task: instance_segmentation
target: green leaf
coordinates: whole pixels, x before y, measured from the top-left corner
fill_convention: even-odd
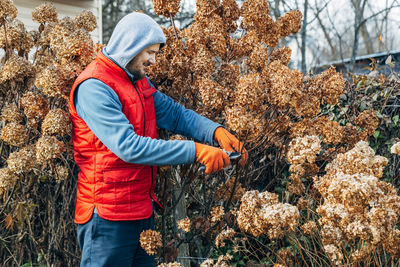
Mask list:
[[[396,126],[397,124],[397,123],[399,120],[399,115],[395,115],[392,119],[393,122]]]
[[[376,140],[379,136],[380,134],[380,131],[378,130],[376,130],[373,136],[375,137]]]

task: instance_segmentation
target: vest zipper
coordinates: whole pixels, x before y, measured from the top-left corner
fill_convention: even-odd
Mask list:
[[[144,104],[141,98],[137,88],[136,87],[133,81],[131,81],[137,93],[141,103],[143,112],[144,119],[143,136],[145,136],[145,135],[146,117]],[[153,203],[154,201],[154,200],[151,194],[151,192],[153,184],[153,178],[154,180],[153,173],[153,168],[154,167],[150,166],[151,170],[151,185],[149,191],[149,196]]]

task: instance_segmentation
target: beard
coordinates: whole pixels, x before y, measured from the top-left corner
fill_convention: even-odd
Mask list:
[[[145,73],[141,70],[133,69],[129,70],[128,70],[133,76],[135,81],[136,80],[140,80],[144,78],[145,77]]]

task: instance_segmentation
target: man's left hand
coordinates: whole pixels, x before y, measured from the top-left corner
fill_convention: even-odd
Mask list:
[[[227,151],[237,152],[241,154],[241,160],[240,158],[239,163],[242,167],[245,164],[248,158],[248,154],[242,143],[233,135],[225,129],[223,127],[219,127],[215,130],[214,135],[214,140],[218,142],[219,146],[223,149]]]

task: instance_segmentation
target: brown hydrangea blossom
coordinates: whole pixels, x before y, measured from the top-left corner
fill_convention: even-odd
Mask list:
[[[194,88],[197,89],[200,95],[200,98],[205,105],[211,108],[213,108],[219,110],[223,108],[224,102],[224,98],[223,96],[224,92],[224,88],[221,86],[216,82],[206,78],[204,78],[197,81],[196,82]]]
[[[140,233],[140,244],[143,249],[150,255],[152,255],[156,254],[158,248],[162,246],[161,237],[160,233],[156,231],[152,230],[146,230]]]
[[[297,33],[300,29],[301,28],[302,14],[299,10],[292,10],[281,17],[275,22],[280,30],[281,37],[282,36],[288,36],[289,34],[293,34]]]
[[[258,33],[262,32],[262,29],[267,27],[269,9],[268,0],[248,0],[243,3],[241,9],[241,13],[243,17],[242,27],[247,30],[254,30],[259,31]]]
[[[265,98],[265,89],[263,81],[258,73],[251,73],[241,77],[237,86],[235,99],[235,103],[239,103],[244,106],[248,108],[250,111],[254,111],[260,109],[260,103],[262,103]]]
[[[252,51],[247,59],[247,67],[248,67],[250,71],[260,72],[263,69],[267,62],[268,58],[268,49],[262,44],[260,43],[254,47],[253,51]]]
[[[44,119],[42,125],[42,133],[45,135],[59,135],[61,136],[66,135],[71,133],[72,125],[70,121],[69,116],[64,110],[57,108],[59,109],[56,109],[50,110]]]
[[[0,169],[0,196],[4,195],[4,193],[8,191],[8,190],[18,179],[18,177],[7,167]]]
[[[191,225],[191,221],[190,218],[186,217],[186,218],[179,220],[177,224],[179,229],[180,229],[185,232],[190,232]]]
[[[343,154],[339,154],[335,160],[326,166],[326,174],[322,177],[315,177],[314,186],[320,193],[323,198],[323,204],[316,209],[321,218],[319,222],[322,227],[321,234],[325,250],[330,260],[336,264],[340,264],[343,259],[343,253],[340,248],[348,244],[364,244],[366,247],[352,253],[353,260],[360,261],[369,256],[372,251],[380,247],[387,248],[388,243],[391,243],[396,232],[396,227],[400,213],[400,196],[392,185],[378,179],[382,176],[383,167],[388,163],[386,158],[375,155],[373,149],[369,147],[368,143],[361,141],[351,150]]]
[[[59,182],[63,181],[67,179],[69,175],[69,171],[67,167],[61,165],[57,165],[55,169],[55,175],[57,182]]]
[[[180,6],[180,0],[153,0],[154,11],[155,11],[157,15],[162,15],[167,18],[171,17],[170,16],[174,17],[179,10]]]
[[[15,173],[18,174],[31,171],[32,169],[36,164],[36,159],[35,155],[36,153],[36,149],[34,145],[29,145],[24,147],[18,151],[16,151],[10,154],[8,159],[7,160],[7,164],[10,170]]]
[[[33,20],[39,22],[37,23],[42,23],[57,22],[58,20],[58,15],[57,11],[55,7],[52,3],[44,3],[32,10],[32,18]]]
[[[55,66],[51,65],[49,65],[40,72],[37,76],[35,80],[35,83],[36,87],[40,88],[44,94],[50,96],[55,97],[64,96],[67,94],[65,93],[66,87],[66,82],[63,74],[60,69]]]
[[[285,231],[293,231],[296,229],[300,215],[297,208],[289,204],[279,203],[277,194],[266,192],[260,193],[257,191],[248,191],[243,195],[239,211],[237,213],[237,219],[238,225],[241,230],[249,233],[257,237],[265,233],[270,239],[277,239],[283,237]]]
[[[45,117],[49,110],[49,105],[48,100],[44,97],[31,91],[29,91],[22,96],[21,103],[25,114],[28,119],[28,126],[31,128],[35,129],[38,127],[38,123]]]
[[[221,220],[225,214],[224,209],[222,206],[216,206],[214,207],[213,207],[210,213],[211,215],[211,221],[213,222],[217,222]]]
[[[39,163],[42,164],[46,163],[47,161],[52,159],[61,158],[61,154],[65,151],[65,147],[63,142],[59,141],[56,137],[52,136],[41,136],[37,142],[36,145],[36,158]]]
[[[26,128],[22,125],[14,122],[10,122],[5,125],[1,130],[0,139],[9,144],[16,147],[20,147],[24,145],[27,142],[28,138],[28,134]]]
[[[14,49],[22,53],[27,54],[34,44],[33,39],[31,34],[27,32],[23,23],[16,19],[7,24],[7,36],[2,28],[0,32],[0,47],[5,48],[6,46],[10,48]]]
[[[394,144],[391,148],[391,153],[394,154],[400,155],[400,142],[398,142]]]
[[[274,49],[269,58],[270,62],[276,61],[280,61],[280,63],[286,66],[290,63],[292,50],[291,51],[290,47],[283,47],[285,48],[280,48]]]
[[[315,234],[318,229],[317,225],[315,221],[309,220],[311,221],[309,221],[305,223],[301,226],[301,230],[302,230],[304,234],[308,235],[312,235]]]
[[[180,263],[176,262],[171,262],[167,263],[163,263],[156,266],[158,267],[179,267],[181,266]]]
[[[24,116],[20,109],[18,108],[16,104],[12,103],[10,104],[6,104],[3,108],[1,113],[0,120],[3,122],[13,122],[18,123],[23,121]]]
[[[222,3],[222,15],[223,19],[226,23],[230,25],[228,29],[226,30],[229,32],[233,32],[235,31],[237,27],[236,20],[238,20],[240,16],[240,10],[236,1],[234,0],[223,0]]]
[[[268,102],[276,106],[281,108],[289,106],[296,106],[296,101],[302,92],[303,84],[303,76],[301,72],[295,70],[291,70],[286,66],[282,64],[278,61],[272,61],[263,71],[263,75],[266,80],[266,86],[268,89]]]
[[[217,248],[223,247],[227,244],[225,244],[225,240],[232,240],[232,239],[236,233],[234,230],[228,227],[228,228],[224,230],[218,234],[215,240],[215,244]]]
[[[75,25],[79,28],[84,29],[89,32],[90,32],[96,29],[97,27],[97,23],[96,18],[92,12],[88,10],[84,10],[75,17],[74,20]]]
[[[29,61],[24,58],[20,57],[17,55],[12,55],[5,64],[1,67],[0,72],[0,83],[4,83],[9,81],[24,82],[24,79],[33,77],[35,75],[33,66],[32,65]]]
[[[0,0],[0,19],[2,20],[7,19],[11,20],[17,17],[18,11],[17,9],[11,0]]]
[[[322,140],[324,143],[337,145],[338,144],[342,142],[343,134],[344,129],[343,128],[339,123],[335,121],[331,121],[327,116],[321,116],[316,120],[314,124],[318,134],[322,137]]]
[[[314,163],[316,159],[317,154],[319,154],[321,147],[321,143],[320,139],[316,136],[306,136],[304,137],[299,137],[294,139],[290,142],[289,147],[287,154],[287,161],[291,164],[302,164],[306,162],[310,163]]]
[[[371,109],[370,110],[366,110],[360,113],[354,121],[355,125],[356,125],[362,128],[365,133],[369,136],[373,135],[375,131],[379,124],[379,119],[375,110]]]

